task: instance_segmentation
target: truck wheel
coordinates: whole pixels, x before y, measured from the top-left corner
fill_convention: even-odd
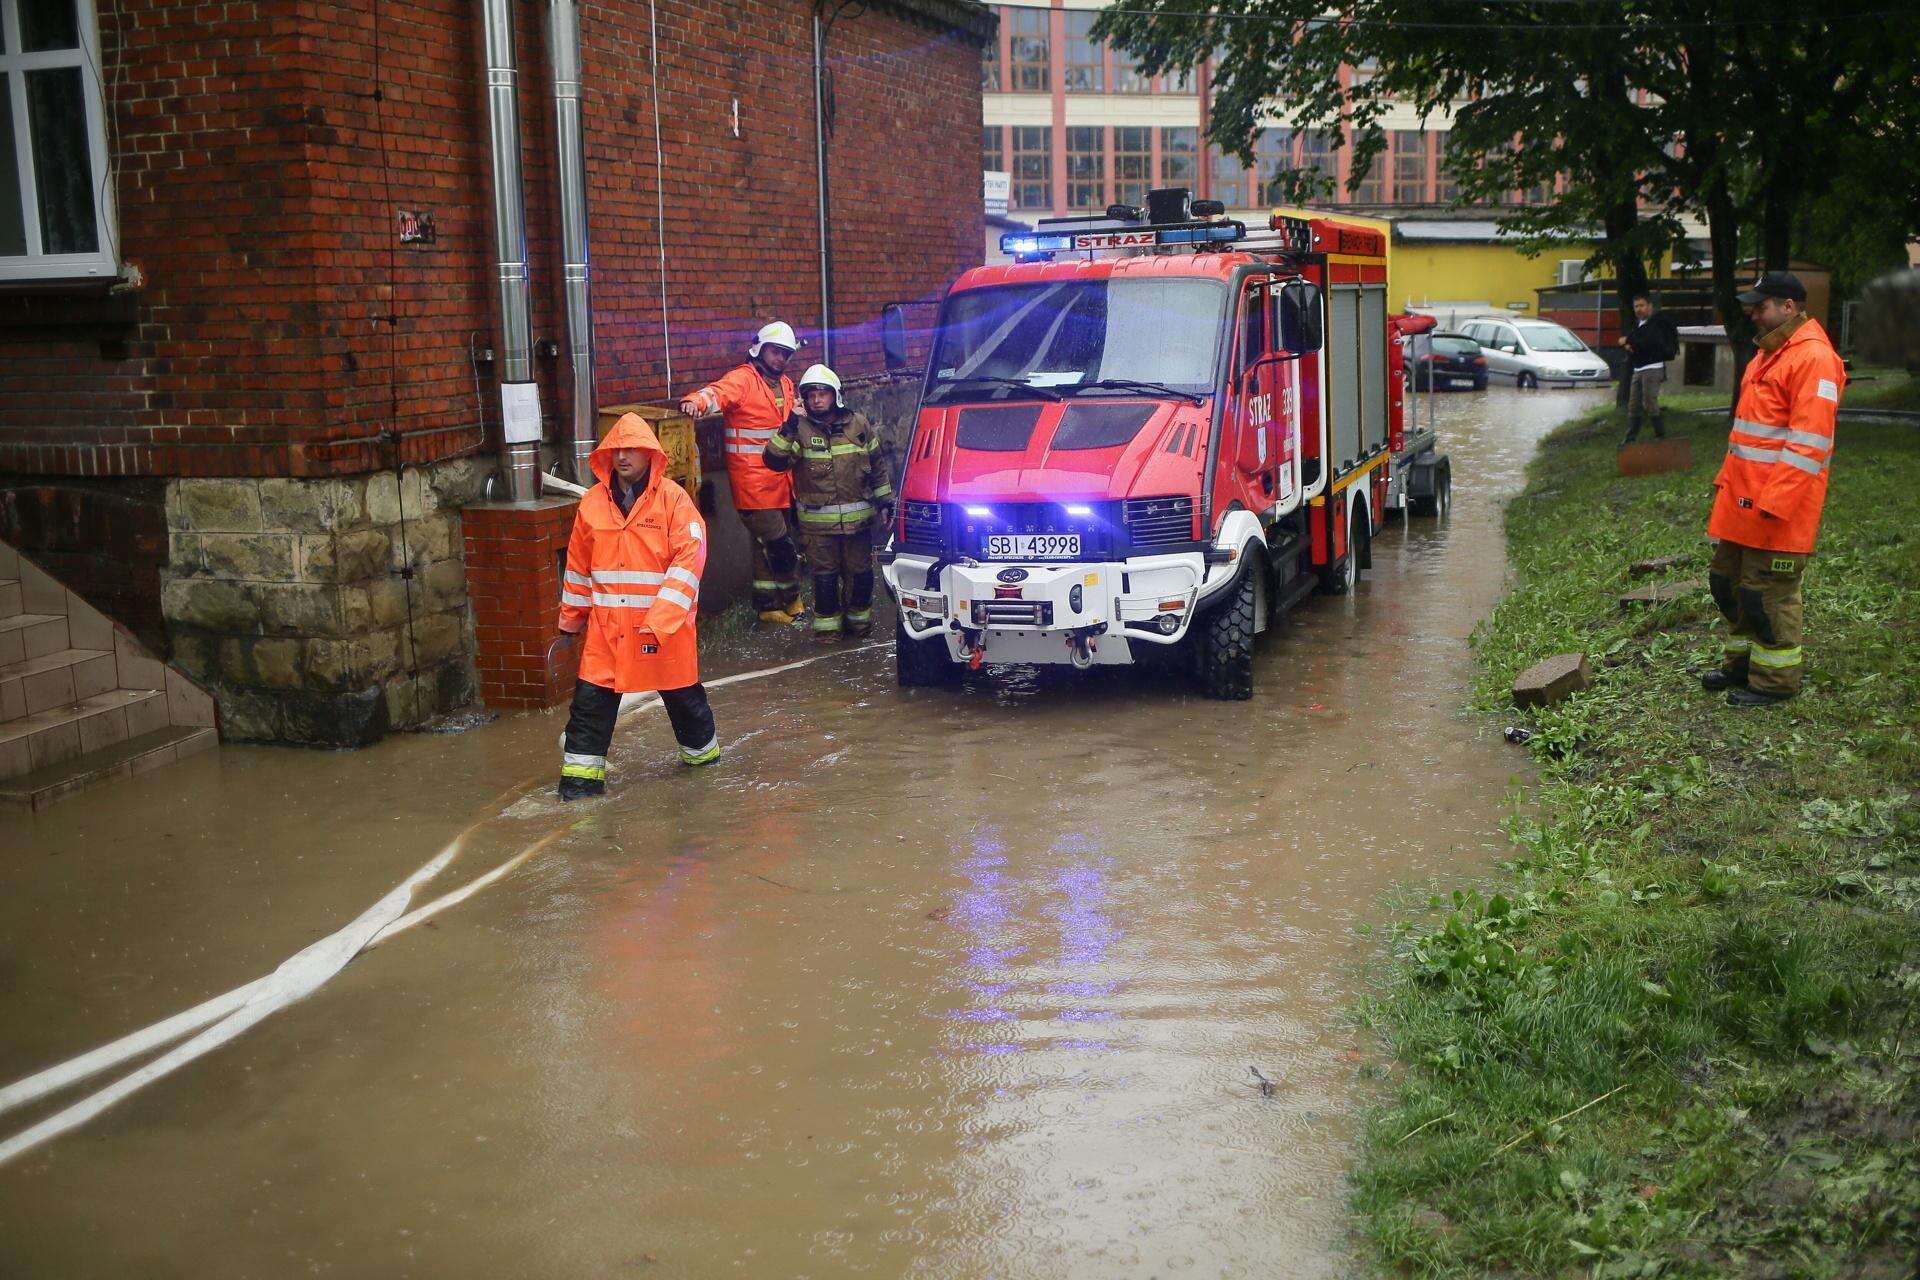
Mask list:
[[[951,685],[958,682],[962,668],[949,657],[944,640],[937,635],[926,639],[915,639],[907,634],[902,623],[896,617],[896,671],[898,685],[902,687],[938,687]]]
[[[1321,588],[1324,593],[1332,595],[1345,595],[1351,592],[1358,580],[1361,568],[1370,562],[1370,527],[1364,507],[1356,504],[1353,510],[1349,532],[1348,553],[1338,564],[1321,572]]]
[[[1252,671],[1255,634],[1257,565],[1249,565],[1224,602],[1197,621],[1196,629],[1198,673],[1205,696],[1222,700],[1248,700],[1253,696]]]

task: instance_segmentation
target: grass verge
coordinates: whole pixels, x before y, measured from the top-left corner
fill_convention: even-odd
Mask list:
[[[1690,423],[1697,463],[1690,472],[1623,480],[1612,465],[1621,419],[1603,411],[1549,436],[1506,520],[1518,582],[1477,634],[1479,707],[1503,709],[1516,671],[1554,652],[1586,651],[1594,685],[1530,719],[1539,778],[1510,822],[1515,854],[1486,888],[1435,900],[1428,916],[1394,926],[1387,980],[1360,1010],[1392,1054],[1393,1094],[1370,1118],[1353,1190],[1357,1227],[1385,1272],[1418,1276],[1912,1277],[1920,1239],[1920,833],[1920,537],[1913,494],[1920,491],[1920,428],[1842,424],[1819,550],[1806,577],[1808,688],[1795,702],[1740,712],[1699,688],[1695,671],[1718,662],[1719,619],[1704,589],[1640,614],[1619,607],[1630,561],[1683,556],[1671,578],[1703,577],[1710,549],[1702,534],[1725,429],[1717,416]],[[1898,375],[1858,385],[1847,406],[1912,406],[1916,386]]]

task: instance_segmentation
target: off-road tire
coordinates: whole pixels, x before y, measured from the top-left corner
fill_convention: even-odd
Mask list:
[[[1370,527],[1363,507],[1355,504],[1350,520],[1347,555],[1332,566],[1320,572],[1320,586],[1324,594],[1339,596],[1349,594],[1358,582],[1361,570],[1370,565]]]
[[[1410,511],[1417,516],[1444,519],[1450,511],[1451,497],[1450,465],[1444,462],[1435,466],[1431,479],[1432,493],[1409,499]]]
[[[1250,700],[1253,693],[1253,654],[1255,638],[1256,599],[1255,575],[1259,566],[1249,564],[1221,604],[1200,618],[1195,627],[1197,674],[1205,696],[1221,700]]]
[[[895,638],[897,683],[901,687],[938,687],[951,686],[959,681],[963,669],[949,657],[944,640],[937,635],[926,639],[916,639],[909,636],[897,617]]]

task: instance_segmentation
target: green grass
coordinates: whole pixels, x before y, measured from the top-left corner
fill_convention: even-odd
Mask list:
[[[1435,901],[1425,917],[1394,926],[1388,973],[1360,1013],[1391,1054],[1392,1095],[1369,1119],[1353,1195],[1357,1226],[1384,1273],[1425,1276],[1910,1277],[1920,1236],[1920,803],[1920,529],[1920,428],[1842,424],[1820,546],[1806,579],[1808,683],[1800,699],[1762,711],[1736,711],[1698,687],[1695,671],[1718,661],[1719,618],[1704,590],[1644,614],[1617,607],[1634,559],[1686,556],[1672,577],[1703,577],[1710,549],[1702,533],[1725,430],[1719,418],[1681,417],[1698,459],[1691,472],[1628,480],[1614,474],[1618,417],[1596,413],[1548,438],[1506,520],[1518,583],[1477,634],[1479,708],[1509,709],[1512,676],[1541,657],[1578,649],[1591,657],[1593,687],[1530,717],[1539,782],[1515,802],[1512,860],[1481,890]],[[1857,385],[1847,405],[1912,406],[1917,387],[1899,374]]]

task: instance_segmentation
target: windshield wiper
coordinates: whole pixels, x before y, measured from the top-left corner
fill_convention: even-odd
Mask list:
[[[1106,378],[1074,384],[1075,391],[1091,388],[1107,390],[1135,391],[1147,394],[1162,395],[1187,399],[1196,405],[1204,403],[1207,398],[1204,394],[1175,388],[1162,383],[1121,378]]]
[[[934,391],[971,385],[991,385],[1029,392],[1051,401],[1059,401],[1064,398],[1056,391],[1048,387],[1033,384],[1022,379],[998,376],[979,375],[953,379],[936,379]]]

